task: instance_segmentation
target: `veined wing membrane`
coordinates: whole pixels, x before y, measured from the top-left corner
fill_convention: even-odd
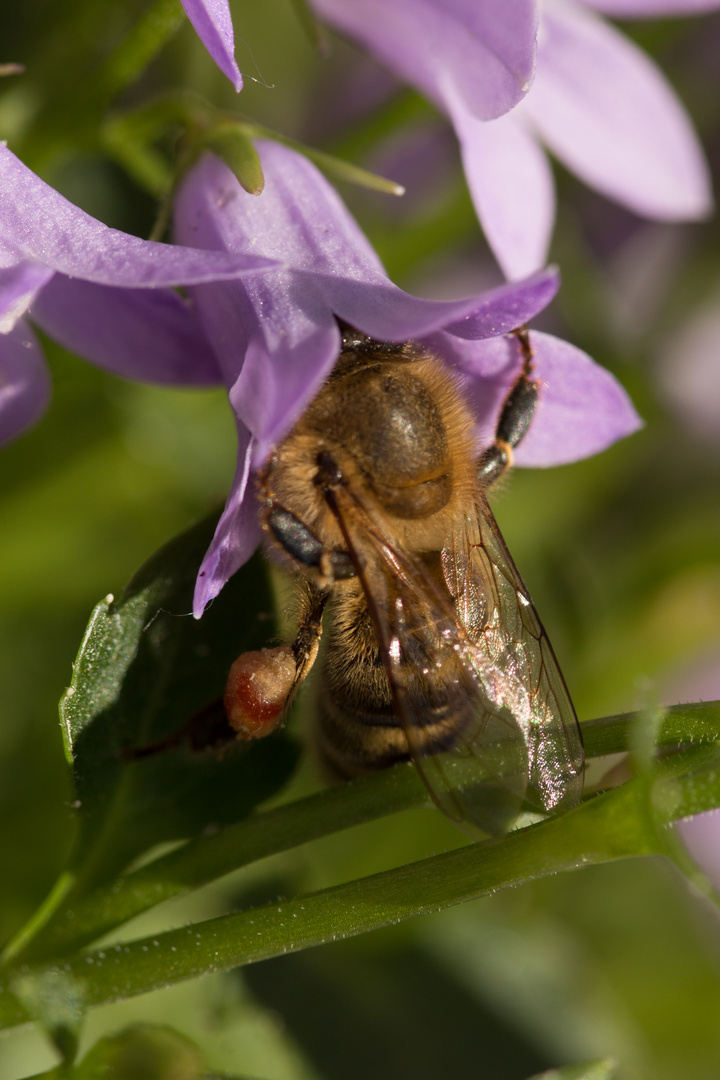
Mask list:
[[[338,502],[348,531],[364,564],[363,585],[390,687],[393,709],[407,741],[408,749],[436,803],[452,818],[494,833],[509,827],[525,796],[546,811],[577,800],[582,782],[582,748],[574,712],[543,629],[486,504],[480,504],[441,554],[420,557],[394,548],[355,496],[345,491]]]
[[[481,502],[477,514],[468,521],[466,541],[469,547],[470,566],[466,581],[487,581],[496,605],[482,631],[487,656],[511,680],[515,678],[523,684],[529,696],[528,709],[519,708],[514,717],[522,729],[528,750],[529,768],[527,799],[537,808],[549,811],[567,808],[579,802],[582,793],[584,758],[581,734],[574,708],[550,642],[489,507]],[[476,628],[467,626],[468,634],[477,641]],[[448,588],[453,592],[453,582],[448,580]]]

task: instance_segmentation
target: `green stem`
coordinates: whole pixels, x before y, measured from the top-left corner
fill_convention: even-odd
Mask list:
[[[569,813],[499,838],[477,843],[392,870],[279,903],[216,918],[189,927],[71,957],[60,966],[37,971],[37,978],[51,978],[61,971],[63,978],[76,982],[88,1007],[122,999],[195,976],[222,970],[366,932],[569,869],[626,857],[663,852],[664,846],[657,827],[648,827],[648,785],[640,778],[589,800]],[[716,773],[701,793],[693,777],[658,781],[652,788],[652,807],[673,806],[665,817],[683,816],[689,807],[706,810],[720,801]],[[16,1024],[27,1016],[11,993],[12,981],[0,986],[0,1027]],[[665,785],[672,784],[671,799],[662,798]]]
[[[98,42],[103,40],[103,7],[92,0],[87,0],[77,10],[71,23],[65,21],[58,39],[48,40],[44,51],[36,58],[33,68],[42,82],[43,102],[13,149],[38,172],[45,174],[67,155],[76,153],[78,148],[98,147],[98,129],[106,111],[118,94],[139,78],[147,66],[182,24],[184,13],[179,0],[157,0],[133,23],[124,39],[108,57],[102,57]]]
[[[720,739],[720,700],[714,702],[682,704],[668,707],[663,710],[664,716],[658,736],[658,748],[669,748],[690,744],[714,742]],[[645,714],[641,711],[615,715],[583,722],[581,728],[587,758],[600,757],[632,749],[633,734]]]
[[[28,962],[40,962],[75,951],[157,904],[188,892],[258,859],[287,850],[320,837],[406,809],[428,805],[428,795],[413,767],[405,765],[347,784],[341,785],[225,827],[212,836],[200,837],[128,875],[84,895],[66,893],[58,896],[58,906],[54,914],[46,908],[45,923],[33,922],[34,940],[27,929],[7,948],[6,960],[19,955]],[[669,747],[686,744],[713,743],[720,735],[720,702],[678,706],[668,709],[659,735],[660,746]],[[585,722],[582,726],[587,758],[627,751],[640,714],[632,713]]]
[[[414,768],[408,764],[348,784],[337,786],[225,827],[214,834],[192,840],[182,847],[126,876],[85,896],[65,897],[63,907],[40,929],[32,943],[24,933],[6,949],[6,959],[16,956],[23,947],[23,960],[34,962],[65,954],[93,941],[133,917],[166,900],[179,896],[258,859],[285,851],[317,838],[403,810],[429,804],[429,796]]]
[[[109,104],[120,92],[137,80],[157,54],[174,35],[182,24],[185,16],[179,0],[155,0],[137,21],[125,39],[105,62],[102,74],[102,89]]]
[[[304,155],[335,178],[373,190],[397,196],[403,195],[405,189],[399,184],[332,155],[314,148],[254,122],[246,122],[242,125],[247,135],[252,138],[268,138]]]
[[[4,950],[0,959],[6,963],[23,950],[31,942],[36,939],[44,927],[50,922],[65,900],[72,894],[76,881],[75,875],[69,872],[63,872],[59,877],[48,895],[31,917]]]

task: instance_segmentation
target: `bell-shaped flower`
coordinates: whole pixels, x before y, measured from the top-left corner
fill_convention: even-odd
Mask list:
[[[395,70],[433,99],[438,85],[448,82],[474,115],[488,120],[502,115],[522,98],[531,83],[534,67],[537,14],[535,0],[504,0],[502,8],[475,0],[392,0],[392,4],[376,0],[361,0],[354,12],[354,0],[326,4],[319,0],[311,0],[320,15],[363,42]],[[208,52],[239,91],[243,81],[234,58],[234,38],[228,0],[182,0],[183,7]],[[360,30],[367,21],[366,33]]]
[[[0,442],[12,438],[41,415],[49,398],[49,379],[38,340],[24,316],[28,311],[39,326],[67,347],[95,363],[127,377],[163,383],[205,385],[222,381],[217,362],[193,311],[171,286],[230,278],[249,272],[257,274],[269,265],[268,260],[252,252],[240,254],[205,251],[146,241],[110,228],[73,205],[26,167],[5,145],[0,145]]]
[[[706,217],[712,205],[708,169],[689,118],[664,76],[644,53],[590,8],[618,16],[688,14],[720,7],[718,0],[540,0],[535,77],[531,87],[527,30],[532,14],[524,7],[520,37],[527,92],[517,106],[508,97],[501,73],[520,70],[510,63],[516,32],[516,4],[497,5],[469,0],[454,0],[450,3],[409,0],[386,5],[380,0],[312,0],[313,8],[333,26],[362,45],[438,105],[450,118],[459,140],[468,185],[486,237],[507,277],[521,277],[545,265],[554,222],[555,198],[552,176],[543,146],[592,187],[643,216],[670,221]],[[498,95],[467,92],[481,80],[496,86]],[[494,53],[497,62],[484,69],[481,50],[483,46]],[[476,36],[451,33],[462,21],[466,30],[471,18]]]
[[[260,534],[252,474],[296,422],[334,366],[341,349],[340,320],[375,339],[390,342],[416,341],[432,350],[456,370],[475,411],[478,439],[491,439],[499,407],[520,366],[517,345],[504,335],[531,319],[550,302],[557,289],[557,274],[552,270],[458,301],[428,301],[405,293],[389,280],[371,247],[335,191],[306,158],[273,142],[258,143],[267,185],[260,199],[248,195],[225,165],[208,153],[185,178],[175,202],[176,237],[180,243],[238,254],[250,252],[283,262],[282,268],[236,280],[194,286],[189,290],[226,380],[238,427],[238,464],[232,491],[199,575],[195,601],[197,616],[258,545]],[[532,334],[543,391],[535,419],[517,454],[518,465],[550,465],[590,455],[637,428],[639,421],[625,393],[612,376],[579,350],[546,334]]]
[[[468,185],[486,237],[507,278],[522,277],[545,265],[555,217],[555,185],[543,146],[592,187],[643,216],[668,221],[701,219],[710,212],[712,201],[708,169],[690,119],[664,76],[646,54],[591,9],[618,17],[694,14],[718,8],[719,0],[504,0],[502,4],[473,0],[309,0],[320,17],[365,48],[431,100],[448,116],[458,137]],[[186,0],[185,7],[215,60],[231,79],[232,31],[227,0]]]

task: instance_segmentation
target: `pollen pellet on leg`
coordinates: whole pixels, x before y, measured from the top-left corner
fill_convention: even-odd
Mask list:
[[[237,731],[239,739],[252,739],[261,738],[273,732],[282,719],[288,698],[295,682],[296,666],[290,645],[243,653],[231,667],[226,685],[224,704],[229,724]]]

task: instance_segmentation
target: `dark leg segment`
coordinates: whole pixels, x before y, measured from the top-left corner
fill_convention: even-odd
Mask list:
[[[533,417],[538,397],[539,383],[533,377],[533,360],[534,356],[527,329],[523,328],[513,332],[521,350],[522,360],[522,369],[507,394],[497,423],[494,442],[483,452],[478,462],[478,476],[485,486],[493,485],[513,464],[513,449],[517,447],[527,432]]]
[[[298,620],[298,630],[291,647],[296,669],[296,673],[288,703],[304,680],[314,663],[317,656],[322,632],[322,618],[325,606],[330,594],[328,590],[319,589],[313,582],[305,582]]]
[[[355,571],[348,553],[341,551],[326,551],[321,542],[309,528],[293,514],[276,504],[270,512],[267,519],[268,528],[278,542],[292,558],[304,566],[319,569],[323,575],[333,580],[342,580],[355,576]]]

